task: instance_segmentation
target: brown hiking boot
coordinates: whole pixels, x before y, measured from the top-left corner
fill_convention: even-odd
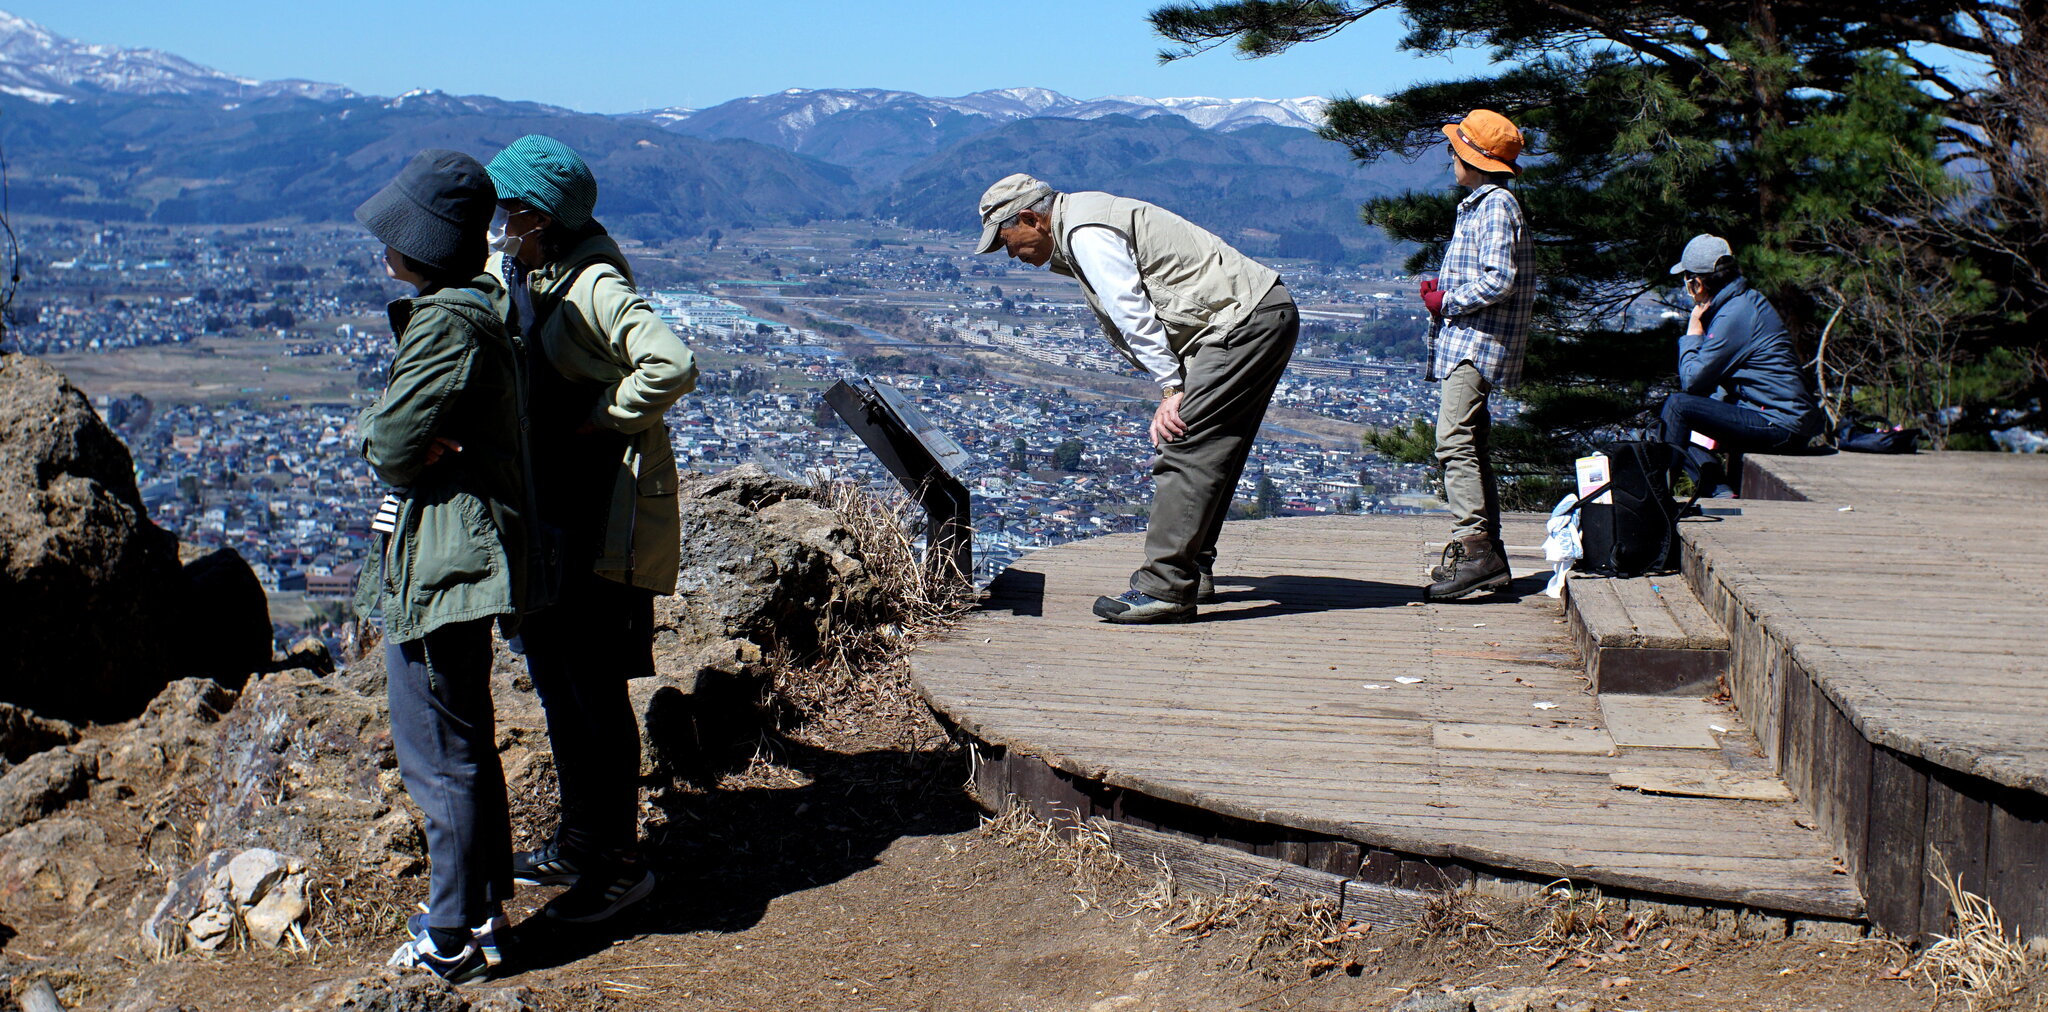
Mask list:
[[[1451,579],[1456,574],[1456,567],[1451,561],[1451,554],[1447,549],[1439,564],[1431,567],[1428,574],[1431,582],[1436,583]],[[1498,535],[1492,535],[1488,540],[1494,551],[1504,559],[1506,552],[1504,543]]]
[[[1505,587],[1511,581],[1511,573],[1505,558],[1504,547],[1496,537],[1481,535],[1452,540],[1445,547],[1441,564],[1431,570],[1432,583],[1424,590],[1424,599],[1430,601],[1457,600],[1479,592]]]

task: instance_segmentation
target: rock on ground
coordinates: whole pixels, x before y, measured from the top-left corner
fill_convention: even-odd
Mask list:
[[[1416,992],[1403,997],[1392,1005],[1390,1012],[1473,1012],[1473,1002],[1469,997],[1439,992]]]
[[[80,817],[67,815],[40,820],[0,837],[0,905],[10,910],[30,909],[40,905],[58,905],[75,912],[83,908],[106,875],[100,859],[109,844],[105,832],[97,825]]]
[[[657,641],[683,653],[730,658],[742,664],[764,652],[780,650],[800,658],[814,654],[836,623],[871,608],[882,591],[861,558],[842,517],[819,501],[817,490],[746,465],[720,474],[690,478],[680,485],[682,563],[676,596],[656,600]]]
[[[240,928],[241,936],[264,948],[286,946],[289,930],[306,916],[310,906],[307,898],[308,874],[303,861],[263,848],[253,848],[237,854],[222,850],[212,852],[172,884],[143,926],[143,936],[154,944],[157,956],[166,957],[189,948],[207,950],[219,948]]]
[[[176,601],[181,575],[173,537],[150,522],[136,487],[131,454],[93,410],[87,398],[52,367],[32,356],[0,356],[0,614],[7,614],[12,635],[0,658],[0,696],[49,716],[119,720],[132,715],[165,681],[169,629],[160,614],[165,605]]]
[[[460,989],[421,969],[403,971],[386,969],[365,976],[322,984],[283,1003],[274,1012],[531,1012],[535,1007],[523,988],[480,988]]]
[[[66,749],[52,749],[31,757],[0,777],[0,832],[10,831],[57,812],[70,802],[86,795],[97,771],[96,755]]]

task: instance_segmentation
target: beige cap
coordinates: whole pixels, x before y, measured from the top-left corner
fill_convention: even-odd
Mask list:
[[[982,233],[976,253],[981,254],[992,252],[1001,244],[997,234],[1000,224],[1009,217],[1027,208],[1054,191],[1049,185],[1025,173],[1014,173],[998,181],[987,189],[980,199]]]

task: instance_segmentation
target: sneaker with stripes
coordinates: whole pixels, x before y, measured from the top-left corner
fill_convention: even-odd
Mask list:
[[[425,927],[423,914],[416,916],[420,922],[419,928],[395,950],[386,965],[403,968],[422,967],[451,983],[459,984],[489,976],[495,963],[491,955],[497,952],[495,939],[490,940],[488,947],[479,935],[493,930],[489,924],[472,932],[471,936],[457,952],[444,954],[437,947],[430,931]]]
[[[481,926],[472,929],[472,942],[483,956],[488,967],[495,968],[503,962],[501,939],[510,936],[509,920],[502,915],[493,915]],[[408,935],[415,939],[426,937],[429,931],[425,904],[419,904],[420,910],[408,916],[406,924]]]
[[[573,885],[580,879],[583,865],[590,863],[589,859],[563,845],[559,839],[552,839],[535,850],[518,852],[513,855],[513,876],[515,881],[522,884],[543,886]]]
[[[642,866],[638,857],[622,857],[588,868],[580,874],[575,884],[548,904],[544,911],[549,918],[570,923],[587,924],[604,921],[648,897],[656,888],[657,876]]]

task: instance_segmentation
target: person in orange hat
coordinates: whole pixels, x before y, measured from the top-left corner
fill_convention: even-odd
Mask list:
[[[1502,114],[1482,109],[1445,128],[1457,183],[1471,191],[1458,206],[1456,224],[1437,278],[1421,281],[1420,295],[1433,318],[1429,336],[1428,377],[1441,383],[1436,455],[1444,470],[1445,499],[1454,519],[1454,529],[1424,595],[1426,600],[1452,600],[1507,586],[1511,577],[1500,535],[1497,485],[1489,457],[1491,392],[1519,382],[1534,300],[1532,243],[1519,201],[1505,185],[1521,174],[1522,132]]]

